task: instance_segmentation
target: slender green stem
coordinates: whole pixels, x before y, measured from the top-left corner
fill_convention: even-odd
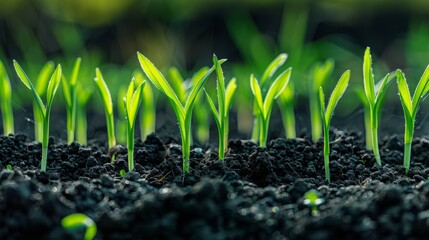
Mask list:
[[[220,123],[221,127],[219,135],[218,133],[219,137],[219,145],[218,154],[219,160],[224,160],[225,148],[225,139],[226,135],[225,130],[225,124],[224,126],[225,120],[224,120]]]
[[[371,108],[370,111],[371,128],[371,132],[373,149],[374,157],[378,165],[381,166],[381,160],[379,151],[378,140],[378,117],[376,113],[374,108]]]
[[[411,119],[406,121],[404,139],[404,167],[406,171],[406,175],[408,172],[410,167],[411,153],[412,142],[414,130],[414,119]]]
[[[260,116],[257,116],[254,118],[254,122],[252,130],[252,134],[251,139],[256,142],[258,141],[260,134],[261,123]]]
[[[294,108],[292,103],[288,103],[283,105],[282,109],[283,117],[282,115],[283,124],[285,127],[285,134],[286,138],[291,139],[296,139],[295,118]]]
[[[373,150],[372,135],[372,130],[373,132],[371,125],[371,113],[369,107],[365,106],[364,107],[364,114],[365,130],[365,134],[366,140],[365,138],[366,144],[366,149],[369,150]]]
[[[372,139],[373,147],[374,157],[376,161],[376,162],[380,167],[381,165],[381,159],[379,151],[378,140],[378,128],[374,127],[372,129]]]
[[[115,147],[116,143],[114,128],[114,121],[113,114],[108,114],[106,113],[107,130],[108,136],[108,140],[109,148]]]
[[[314,93],[310,94],[309,102],[310,104],[310,108],[311,126],[312,142],[317,142],[321,136],[322,132],[322,122],[320,116],[320,104],[318,98],[318,90]]]
[[[76,136],[77,140],[80,144],[85,145],[87,144],[87,118],[86,114],[85,107],[84,105],[78,104],[77,108],[76,109]]]
[[[129,123],[127,120],[127,125],[128,131],[127,140],[128,158],[128,167],[129,171],[132,171],[134,168],[134,127],[129,125]]]
[[[268,134],[269,122],[265,119],[261,117],[261,123],[260,142],[260,146],[262,147],[266,147],[267,140]]]
[[[410,164],[411,154],[411,150],[412,142],[405,142],[404,145],[404,165],[406,173],[407,175],[409,170]]]
[[[223,152],[227,152],[226,151],[228,147],[229,131],[229,114],[226,114],[225,118],[224,127],[224,149],[225,151]]]
[[[182,166],[184,174],[189,173],[190,169],[190,139],[188,138],[184,138],[186,139],[182,139],[182,152],[183,162]]]
[[[47,163],[48,152],[49,138],[49,128],[50,118],[50,114],[49,110],[47,110],[46,115],[42,122],[43,129],[42,140],[42,156],[41,167],[41,171],[45,172],[46,171]]]
[[[191,133],[190,128],[191,130],[191,121],[184,121],[184,129],[180,128],[182,139],[182,155],[183,161],[182,163],[183,173],[187,174],[190,170],[190,154],[191,138],[190,140]],[[180,123],[179,126],[181,125]]]
[[[10,99],[7,101],[5,101],[0,104],[2,104],[1,108],[3,125],[4,134],[6,135],[13,134],[14,132],[14,123],[13,112],[11,104]]]
[[[324,161],[325,173],[325,177],[328,182],[330,182],[330,171],[329,160],[330,150],[329,133],[329,127],[325,127],[324,130]]]
[[[34,127],[35,141],[40,142],[44,141],[43,140],[43,117],[41,113],[40,112],[38,105],[35,103],[33,103],[33,107],[34,123]]]
[[[74,106],[70,107],[67,108],[67,134],[68,144],[71,144],[74,140],[75,130],[76,120],[75,122],[76,116],[76,107]]]

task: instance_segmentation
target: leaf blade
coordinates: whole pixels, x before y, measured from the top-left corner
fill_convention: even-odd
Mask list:
[[[292,68],[289,68],[286,70],[274,80],[268,91],[263,103],[263,110],[264,118],[266,118],[271,110],[274,100],[275,99],[282,93],[288,84],[291,76]]]
[[[260,85],[263,86],[264,86],[267,81],[272,77],[277,70],[279,68],[284,64],[287,59],[288,55],[285,53],[281,53],[270,63],[264,72],[261,79]]]
[[[339,100],[342,96],[347,88],[350,77],[350,71],[348,70],[343,73],[333,91],[329,99],[329,100],[328,104],[326,108],[325,119],[329,123],[332,117],[335,108]]]

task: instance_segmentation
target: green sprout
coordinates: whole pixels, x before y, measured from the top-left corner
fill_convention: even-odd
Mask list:
[[[145,81],[141,82],[137,87],[134,77],[130,83],[126,95],[123,99],[127,122],[127,138],[128,160],[128,168],[131,172],[134,168],[134,139],[135,121],[138,114],[139,109],[141,102],[141,96],[143,89],[145,85]]]
[[[123,179],[125,177],[126,173],[127,172],[123,169],[121,169],[119,173],[119,174]]]
[[[380,119],[380,115],[381,107],[387,88],[389,84],[393,78],[387,74],[384,79],[375,85],[374,81],[374,77],[372,67],[372,61],[369,47],[367,47],[364,55],[363,72],[364,89],[367,101],[367,104],[365,104],[369,110],[369,120],[370,128],[365,130],[370,132],[372,148],[376,162],[381,167],[381,160],[379,151],[378,140],[378,124]],[[365,111],[368,112],[368,110]]]
[[[325,111],[325,99],[323,89],[320,85],[319,92],[320,105],[321,113],[321,117],[323,125],[324,139],[324,157],[325,177],[328,182],[330,182],[330,173],[329,162],[330,148],[329,135],[330,123],[336,106],[339,100],[342,96],[347,88],[350,77],[350,72],[348,69],[340,78],[330,97],[328,104]]]
[[[269,123],[273,104],[274,100],[281,94],[288,84],[292,70],[292,68],[288,68],[288,69],[281,73],[272,83],[268,90],[266,95],[264,99],[263,98],[260,85],[257,80],[252,73],[250,80],[250,84],[252,92],[255,98],[256,105],[258,109],[256,112],[259,125],[259,145],[265,148],[267,140]],[[263,81],[261,81],[262,86]]]
[[[189,164],[190,156],[191,134],[191,127],[192,111],[195,104],[195,100],[197,95],[201,91],[204,84],[207,80],[210,74],[214,71],[214,67],[210,68],[202,78],[192,87],[191,91],[186,100],[185,106],[183,106],[178,96],[173,90],[172,88],[160,71],[154,66],[152,62],[139,52],[137,54],[141,66],[148,78],[154,85],[156,87],[167,96],[172,106],[177,118],[181,135],[182,143],[183,173],[189,173],[190,166]]]
[[[323,64],[319,63],[315,64],[312,70],[312,74],[311,81],[309,81],[309,93],[308,91],[309,97],[310,110],[311,128],[311,134],[313,142],[317,142],[320,138],[322,133],[322,121],[320,117],[321,113],[320,113],[319,90],[320,86],[323,86],[327,80],[331,75],[334,68],[334,61],[328,58]]]
[[[49,135],[49,130],[50,116],[52,104],[57,90],[60,83],[62,74],[61,65],[59,64],[54,72],[51,77],[48,84],[46,92],[46,106],[42,101],[35,88],[32,83],[16,60],[13,60],[14,67],[20,79],[24,84],[27,88],[31,90],[36,103],[38,107],[38,111],[42,118],[42,124],[43,128],[42,135],[42,152],[41,171],[46,171],[48,151]]]
[[[71,144],[75,139],[76,116],[77,96],[77,90],[78,76],[81,62],[81,58],[77,58],[74,65],[70,80],[68,82],[63,74],[62,83],[64,96],[67,104],[67,138],[68,144]]]
[[[114,127],[114,120],[113,105],[112,100],[109,89],[108,88],[105,82],[101,72],[98,67],[97,69],[96,67],[96,76],[94,79],[98,90],[102,98],[102,102],[105,110],[106,121],[107,125],[108,141],[109,149],[113,148],[116,144],[116,141]],[[112,161],[114,160],[112,157]]]
[[[397,79],[399,94],[402,106],[404,111],[405,123],[404,146],[404,166],[407,174],[410,166],[411,148],[414,130],[414,125],[420,102],[426,97],[429,90],[429,65],[428,65],[419,81],[413,96],[412,98],[408,87],[406,79],[404,75],[401,70],[397,69]]]
[[[5,135],[13,134],[14,132],[14,122],[12,104],[12,91],[10,82],[5,68],[2,62],[0,60],[0,109],[2,114],[3,126],[3,130]]]
[[[78,228],[83,227],[87,228],[86,229],[83,240],[92,240],[95,236],[97,232],[97,227],[94,221],[89,217],[84,214],[78,213],[68,215],[61,220],[62,227],[69,231],[73,231]]]
[[[13,169],[12,165],[8,164],[6,167],[6,170],[9,171],[13,171]]]
[[[283,53],[282,53],[271,62],[265,70],[262,76],[260,83],[261,95],[265,93],[267,88],[266,84],[267,85],[269,81],[278,69],[278,68],[282,66],[286,60],[288,56],[287,54]],[[254,123],[252,133],[252,140],[256,142],[262,142],[260,138],[261,136],[262,128],[263,122],[262,124],[263,119],[260,118],[264,115],[260,112],[260,108],[258,105],[256,97],[253,106]]]
[[[142,100],[142,106],[140,112],[139,122],[140,128],[140,137],[143,142],[147,137],[147,136],[155,131],[156,115],[156,99],[152,87],[147,83],[143,89]],[[144,82],[143,74],[141,72],[137,72],[133,74],[137,82]]]
[[[311,210],[311,214],[314,216],[317,216],[318,214],[318,207],[322,204],[323,204],[325,200],[322,198],[320,198],[319,193],[315,190],[311,190],[305,193],[304,198],[304,205],[308,206]]]
[[[213,60],[216,72],[217,78],[217,87],[218,107],[218,111],[210,95],[206,92],[206,96],[211,110],[217,126],[218,132],[219,145],[218,150],[218,156],[220,160],[224,160],[224,155],[227,149],[229,125],[229,111],[231,106],[232,98],[234,94],[237,87],[235,79],[232,79],[225,88],[225,81],[223,71],[221,67],[220,63],[216,55],[213,55]]]
[[[43,66],[38,75],[36,85],[36,91],[40,97],[40,98],[44,98],[46,94],[47,87],[50,77],[55,69],[55,65],[53,62],[49,61]],[[33,110],[35,129],[35,140],[39,142],[43,142],[43,136],[42,138],[43,132],[43,115],[41,115],[37,102],[33,102]]]
[[[355,89],[356,94],[357,96],[360,100],[363,106],[364,114],[365,135],[365,144],[366,148],[369,152],[373,150],[372,137],[371,129],[370,108],[366,94],[364,89],[359,87]]]
[[[295,139],[296,137],[295,121],[294,102],[294,97],[295,91],[293,82],[290,81],[284,90],[280,95],[278,98],[278,102],[282,118],[286,138],[291,139]]]

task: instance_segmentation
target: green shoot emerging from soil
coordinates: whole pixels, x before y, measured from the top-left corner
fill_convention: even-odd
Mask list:
[[[414,129],[414,125],[420,102],[426,97],[429,90],[429,64],[425,70],[417,86],[414,94],[412,99],[408,86],[406,79],[404,75],[401,70],[397,69],[397,79],[399,94],[402,105],[404,111],[405,123],[404,146],[404,166],[407,174],[410,166],[411,150],[411,146],[413,137]]]
[[[312,75],[309,82],[309,93],[308,91],[309,97],[310,110],[311,126],[311,133],[313,142],[317,142],[320,138],[322,133],[322,123],[320,115],[319,88],[324,85],[324,84],[331,75],[334,68],[334,61],[329,59],[322,64],[319,63],[315,64],[312,70]]]
[[[250,80],[250,84],[252,92],[255,98],[257,108],[258,108],[257,114],[257,118],[260,124],[259,131],[259,144],[261,147],[265,147],[267,142],[268,130],[269,124],[272,108],[274,101],[282,92],[286,87],[289,81],[292,69],[288,68],[275,79],[270,86],[264,99],[262,95],[261,89],[257,80],[252,73]]]
[[[75,213],[67,216],[62,219],[61,223],[62,225],[66,230],[73,231],[78,228],[83,227],[87,228],[86,229],[83,240],[92,240],[95,236],[97,232],[97,227],[94,221],[90,218],[84,214],[79,213]]]
[[[49,60],[42,68],[37,78],[36,87],[36,91],[38,94],[40,98],[44,98],[46,95],[47,86],[51,75],[55,69],[55,64]],[[43,126],[42,121],[43,123],[43,117],[40,113],[39,108],[37,104],[37,102],[33,102],[33,110],[35,129],[35,140],[41,142],[43,141]]]
[[[321,117],[323,125],[324,135],[324,157],[325,177],[328,182],[330,182],[330,173],[329,162],[330,148],[329,135],[330,123],[336,106],[339,100],[342,96],[347,88],[350,77],[350,71],[346,71],[340,78],[330,97],[330,98],[327,106],[325,110],[325,99],[323,89],[320,85],[319,91],[320,105],[321,113]]]
[[[218,59],[214,54],[213,60],[216,71],[217,79],[217,87],[218,107],[218,111],[212,99],[206,91],[206,96],[210,106],[218,131],[219,146],[218,149],[218,156],[220,160],[224,160],[224,155],[227,149],[228,134],[229,124],[229,112],[232,98],[237,87],[235,79],[230,81],[227,87],[225,87],[225,81],[222,68]]]
[[[296,137],[295,121],[294,102],[294,98],[295,90],[294,85],[292,81],[290,81],[285,89],[280,95],[278,98],[278,102],[282,118],[286,138],[291,139],[295,139]]]
[[[7,171],[13,171],[13,169],[12,165],[7,165],[6,168]]]
[[[113,148],[116,144],[116,141],[114,127],[114,122],[113,105],[112,100],[109,89],[108,88],[100,71],[97,67],[96,72],[96,76],[94,79],[96,83],[97,88],[102,98],[102,102],[105,110],[106,120],[107,125],[108,141],[109,149]],[[112,161],[114,160],[113,158]]]
[[[269,81],[278,69],[279,68],[284,64],[288,56],[287,54],[283,53],[282,53],[271,62],[266,69],[263,74],[261,80],[259,84],[261,92],[261,96],[266,93],[267,85]],[[256,97],[253,106],[253,113],[255,118],[252,133],[252,140],[256,142],[260,142],[261,144],[261,133],[263,130],[261,129],[263,124],[261,118],[263,115],[260,111],[257,101]],[[253,74],[251,77],[251,84],[252,82],[252,78]]]
[[[128,160],[128,168],[131,172],[134,168],[134,141],[135,121],[138,114],[139,109],[141,102],[141,97],[145,84],[145,80],[138,85],[136,85],[134,77],[130,82],[126,95],[123,99],[127,122],[127,138]]]
[[[14,132],[14,122],[12,104],[12,91],[10,82],[5,68],[2,62],[0,60],[0,108],[2,116],[4,134],[6,135],[15,133]]]
[[[195,104],[195,100],[197,95],[202,89],[204,84],[207,80],[210,74],[214,71],[214,67],[210,68],[202,78],[198,82],[194,84],[184,106],[182,104],[178,96],[173,90],[172,88],[160,71],[155,67],[153,63],[138,51],[137,55],[142,68],[148,78],[154,85],[156,87],[167,96],[172,106],[177,118],[181,135],[182,143],[183,173],[188,173],[190,168],[189,161],[190,155],[191,133],[191,127],[192,111]]]
[[[314,216],[318,215],[318,206],[324,203],[324,199],[319,197],[319,193],[315,190],[311,190],[305,193],[304,198],[304,205],[308,206],[311,210],[311,214]]]
[[[143,89],[142,100],[142,106],[140,112],[139,122],[140,128],[140,137],[143,142],[147,137],[147,136],[155,131],[156,115],[156,101],[152,87],[147,83]],[[144,82],[143,74],[141,72],[137,72],[133,75],[137,82]]]
[[[75,137],[76,116],[77,96],[77,91],[78,75],[80,67],[81,62],[81,58],[77,58],[75,62],[71,76],[69,82],[63,74],[62,83],[64,96],[67,104],[67,134],[68,144],[70,144],[74,141]]]
[[[363,71],[364,91],[366,96],[367,102],[366,106],[369,107],[369,115],[370,129],[366,129],[367,132],[369,130],[371,137],[371,141],[375,159],[378,165],[381,166],[381,161],[378,144],[378,124],[380,117],[381,106],[387,89],[388,84],[391,83],[392,78],[387,74],[382,81],[375,86],[373,73],[372,66],[372,61],[370,53],[370,49],[371,48],[367,47],[364,56]]]
[[[50,79],[47,87],[46,94],[47,99],[46,101],[46,105],[43,103],[35,88],[30,80],[27,76],[24,71],[18,63],[14,59],[13,63],[16,71],[20,79],[24,84],[27,88],[31,90],[36,103],[38,108],[37,108],[39,113],[42,118],[42,124],[43,128],[42,135],[42,152],[41,171],[46,171],[48,151],[49,135],[49,130],[50,114],[52,105],[56,92],[61,81],[62,69],[61,71],[61,66],[59,63],[55,71],[52,75]]]

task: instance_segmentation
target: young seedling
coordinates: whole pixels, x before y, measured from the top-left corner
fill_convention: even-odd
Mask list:
[[[7,171],[13,171],[13,169],[12,165],[7,165],[6,168]]]
[[[112,100],[109,89],[108,88],[105,82],[101,72],[98,67],[97,69],[96,67],[96,76],[94,79],[98,90],[102,98],[102,102],[105,110],[106,121],[107,125],[108,141],[109,149],[113,148],[116,144],[116,141],[114,127],[114,122],[113,105]],[[114,161],[114,155],[111,160]]]
[[[366,148],[368,151],[372,151],[373,149],[372,139],[371,128],[370,109],[370,106],[369,106],[367,97],[364,89],[359,87],[355,89],[356,94],[357,96],[360,100],[363,106],[364,114],[365,134],[365,142]]]
[[[399,94],[402,106],[404,111],[405,123],[404,146],[404,165],[406,173],[408,173],[410,165],[411,152],[411,148],[414,130],[414,125],[420,102],[426,97],[429,90],[429,65],[428,65],[419,81],[413,96],[412,98],[409,90],[405,76],[400,69],[397,70],[397,79]]]
[[[328,182],[330,182],[330,176],[329,159],[330,151],[329,132],[331,119],[333,115],[335,107],[347,88],[350,77],[350,72],[348,69],[340,78],[330,97],[328,104],[325,111],[325,99],[323,89],[320,85],[319,92],[320,105],[321,113],[321,117],[323,125],[324,139],[324,157],[325,177]]]
[[[123,179],[125,177],[126,173],[127,172],[123,169],[121,169],[119,173],[119,174]]]
[[[185,102],[187,97],[189,93],[189,89],[192,89],[192,86],[199,82],[199,81],[205,74],[209,68],[204,67],[197,71],[190,79],[184,80],[178,69],[175,67],[171,67],[169,71],[169,80],[171,84],[172,88],[177,94],[182,104]],[[209,116],[210,114],[207,106],[202,97],[202,91],[196,96],[194,110],[195,117],[196,131],[196,137],[198,142],[203,144],[208,142],[209,136]],[[190,141],[192,145],[192,135]]]
[[[156,115],[156,99],[152,87],[147,83],[143,89],[142,100],[142,106],[140,112],[139,122],[140,128],[140,137],[143,142],[147,137],[147,136],[155,131]],[[137,72],[133,75],[137,82],[144,82],[143,74],[141,72]]]
[[[152,62],[139,52],[137,54],[141,66],[143,70],[148,78],[154,85],[156,87],[167,96],[172,106],[177,118],[181,135],[182,143],[183,173],[189,173],[190,165],[189,165],[191,137],[191,127],[192,111],[195,104],[195,99],[199,92],[201,91],[204,84],[207,80],[210,74],[214,71],[214,67],[210,68],[206,73],[192,88],[190,93],[187,98],[185,105],[183,106],[179,98],[174,91],[160,71],[154,66]]]
[[[2,62],[0,60],[0,108],[2,116],[3,123],[3,127],[4,135],[14,134],[14,122],[12,104],[12,91],[10,82],[5,68]]]
[[[67,134],[68,144],[71,144],[75,139],[76,116],[77,100],[77,90],[78,76],[81,62],[81,58],[77,58],[75,62],[71,76],[69,82],[63,74],[62,83],[64,96],[67,104]]]
[[[269,88],[267,93],[264,99],[263,98],[260,85],[252,73],[250,80],[250,84],[252,92],[255,98],[257,108],[258,108],[257,114],[257,118],[260,123],[259,132],[259,145],[265,148],[267,140],[269,123],[273,104],[275,99],[281,94],[288,84],[292,70],[293,69],[289,68],[283,72],[274,80]]]
[[[364,56],[363,69],[363,73],[364,89],[367,100],[367,105],[369,108],[370,118],[370,124],[371,126],[370,131],[372,147],[375,159],[377,164],[381,167],[381,161],[378,144],[378,124],[380,117],[381,106],[388,86],[393,78],[389,77],[388,73],[381,82],[375,86],[373,73],[372,66],[372,61],[370,53],[370,48],[367,46]]]
[[[282,53],[271,62],[266,69],[263,74],[260,83],[259,83],[261,91],[261,95],[265,94],[266,93],[267,85],[270,81],[272,77],[278,69],[279,68],[283,65],[286,60],[288,56],[287,54],[283,53]],[[257,102],[257,99],[254,100],[253,109],[253,113],[255,118],[252,133],[252,140],[256,142],[261,142],[260,136],[261,137],[262,128],[263,122],[262,124],[263,119],[261,119],[262,115],[263,115],[260,111],[260,109]]]
[[[131,172],[134,168],[134,140],[135,122],[139,109],[141,102],[141,96],[143,89],[145,85],[145,80],[138,85],[136,85],[134,77],[130,82],[126,95],[123,99],[127,122],[127,138],[128,160],[128,168]]]
[[[42,118],[42,124],[43,128],[42,135],[42,152],[41,171],[46,171],[48,151],[49,135],[49,130],[50,116],[52,104],[57,90],[60,83],[62,74],[61,65],[59,64],[54,72],[51,77],[48,84],[46,94],[47,99],[46,101],[46,105],[43,103],[35,88],[30,80],[27,76],[24,71],[18,63],[18,62],[14,60],[14,67],[20,79],[24,84],[27,88],[31,90],[36,103],[38,107],[38,111]]]
[[[73,231],[78,228],[83,227],[87,228],[86,229],[83,240],[92,240],[95,236],[97,232],[97,227],[94,221],[89,217],[84,214],[79,213],[75,213],[67,216],[62,219],[61,223],[63,227],[64,228],[69,231]]]
[[[311,210],[312,217],[313,216],[317,216],[318,214],[318,207],[322,204],[323,204],[325,200],[322,198],[320,198],[319,193],[315,190],[311,190],[305,193],[304,198],[304,205],[308,206]]]
[[[232,98],[237,87],[235,79],[232,79],[225,88],[225,81],[222,68],[216,55],[213,55],[213,60],[216,72],[217,78],[217,87],[218,107],[218,111],[210,95],[206,92],[206,96],[211,110],[217,126],[218,132],[219,145],[218,150],[218,156],[220,160],[224,160],[224,155],[227,149],[228,134],[229,126],[229,111],[231,106]]]
[[[323,64],[319,63],[315,64],[311,72],[311,75],[309,83],[309,93],[308,91],[309,97],[310,110],[311,126],[311,133],[313,142],[317,142],[320,138],[322,134],[322,121],[320,115],[319,88],[324,85],[327,80],[331,75],[334,68],[334,61],[328,58]]]
[[[279,105],[280,110],[282,117],[283,124],[286,138],[291,139],[295,139],[296,137],[295,121],[294,102],[294,91],[295,91],[293,82],[290,81],[284,91],[279,96],[277,101]]]
[[[53,62],[49,61],[44,65],[39,73],[36,84],[36,91],[40,97],[41,98],[47,97],[46,96],[46,92],[49,79],[55,69],[55,65]],[[39,108],[37,104],[37,102],[33,102],[33,110],[35,129],[35,141],[36,141],[42,142],[43,140],[43,126],[42,121],[43,123],[43,117],[40,113]]]

